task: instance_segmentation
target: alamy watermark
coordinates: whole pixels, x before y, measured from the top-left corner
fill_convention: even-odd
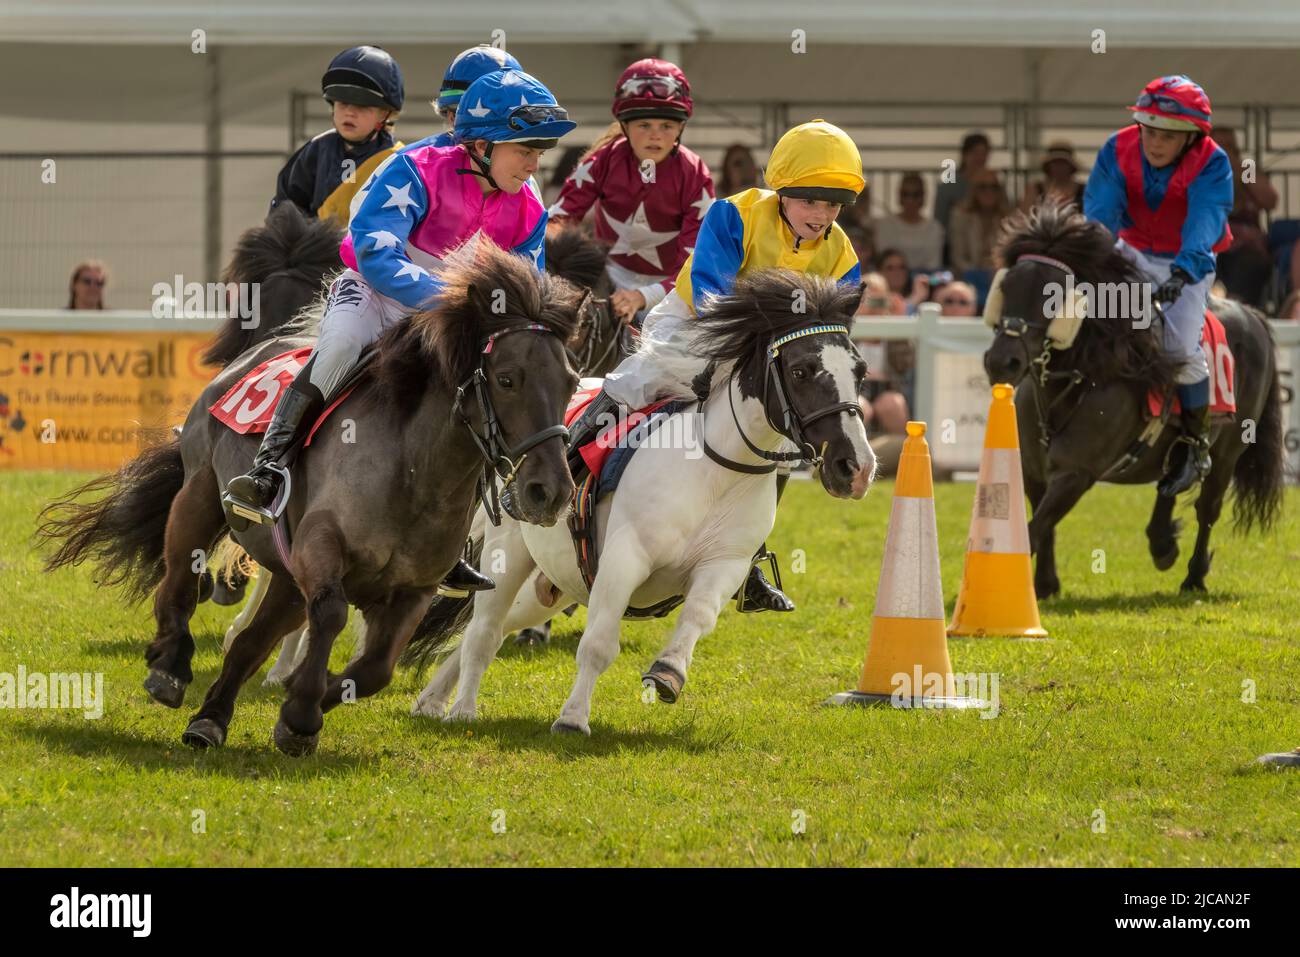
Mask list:
[[[600,430],[596,441],[602,448],[653,448],[686,450],[686,459],[700,459],[704,454],[702,440],[697,424],[702,416],[686,415],[663,416],[654,414],[648,416],[640,412],[629,412],[620,409],[618,413],[605,413],[597,416],[596,422]]]
[[[150,290],[153,297],[151,312],[154,318],[164,319],[218,317],[223,318],[238,318],[243,329],[256,328],[260,322],[260,282],[185,282],[182,274],[176,274],[171,283],[163,282],[155,283]]]
[[[19,665],[16,673],[0,672],[0,709],[35,709],[80,710],[87,721],[102,718],[104,702],[103,692],[104,676],[102,672],[90,673],[28,672],[25,666]]]
[[[942,708],[946,706],[945,698],[964,697],[979,699],[982,703],[980,709],[982,719],[996,718],[1000,712],[999,673],[952,673],[924,672],[918,662],[911,672],[898,672],[891,677],[891,704],[897,708],[905,707]]]
[[[50,926],[54,928],[128,928],[136,938],[148,937],[151,932],[151,893],[96,894],[90,893],[83,894],[77,886],[73,886],[68,894],[57,894],[51,897]]]
[[[1084,317],[1094,319],[1122,319],[1130,321],[1134,329],[1146,329],[1151,325],[1153,314],[1152,304],[1155,284],[1143,281],[1124,282],[1076,283],[1073,276],[1067,276],[1064,283],[1050,282],[1043,287],[1046,297],[1043,308],[1044,318],[1051,319],[1061,314],[1067,304],[1082,300],[1085,304]]]

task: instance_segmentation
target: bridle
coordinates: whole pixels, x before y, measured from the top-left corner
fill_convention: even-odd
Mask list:
[[[997,334],[1017,339],[1023,352],[1027,368],[1031,370],[1039,386],[1033,392],[1038,414],[1040,444],[1045,450],[1049,445],[1052,432],[1048,424],[1051,413],[1086,377],[1078,369],[1060,370],[1050,370],[1048,366],[1054,350],[1050,336],[1045,331],[1042,350],[1037,357],[1031,357],[1028,347],[1022,336],[1031,326],[1024,317],[1007,317],[1004,312],[999,318],[994,328]],[[1075,275],[1073,269],[1060,260],[1040,254],[1025,254],[1017,258],[1011,269],[1023,262],[1038,262],[1054,267],[1070,277]],[[1052,380],[1066,380],[1065,388],[1049,402],[1045,404],[1043,394]],[[1086,389],[1078,398],[1067,416],[1067,420],[1082,402]]]
[[[534,322],[501,329],[486,337],[481,348],[478,364],[471,376],[457,388],[450,416],[465,426],[484,460],[484,469],[478,483],[478,493],[494,526],[500,525],[500,507],[496,479],[500,479],[503,489],[512,482],[530,451],[546,441],[557,438],[567,440],[568,431],[564,425],[558,424],[535,432],[514,446],[510,446],[505,437],[487,387],[486,361],[497,339],[514,332],[530,331],[555,334],[549,327]],[[476,430],[464,408],[466,397],[471,391],[475,396],[483,425],[482,432]]]
[[[614,313],[609,298],[596,299],[592,297],[589,289],[578,311],[580,318],[578,337],[582,343],[578,351],[570,353],[573,363],[580,374],[588,375],[605,363],[622,341],[621,328],[624,324]],[[596,351],[605,336],[609,338]]]
[[[813,335],[842,335],[847,339],[849,335],[848,327],[836,324],[822,324],[803,328],[774,339],[766,349],[762,403],[766,420],[775,431],[793,442],[799,449],[795,452],[773,452],[759,448],[747,436],[738,418],[730,385],[738,370],[732,369],[727,385],[728,399],[736,429],[749,450],[768,462],[763,465],[751,465],[730,460],[709,446],[701,428],[701,444],[706,455],[714,462],[730,470],[747,474],[770,474],[782,462],[805,462],[815,467],[822,465],[825,443],[820,453],[808,440],[806,432],[809,426],[820,419],[847,412],[863,418],[862,409],[856,401],[845,401],[831,404],[805,414],[799,412],[790,399],[785,367],[780,360],[781,348],[790,342]],[[774,391],[780,411],[781,423],[772,422],[768,399]],[[697,411],[703,413],[704,398],[700,398]]]

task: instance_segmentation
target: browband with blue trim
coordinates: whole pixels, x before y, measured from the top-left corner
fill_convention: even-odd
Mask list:
[[[794,331],[778,338],[769,345],[768,352],[769,357],[775,357],[782,346],[790,342],[803,337],[819,334],[843,334],[847,336],[849,332],[848,328],[842,325],[820,325]]]

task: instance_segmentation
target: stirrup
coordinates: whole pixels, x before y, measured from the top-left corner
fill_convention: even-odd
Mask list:
[[[745,580],[735,594],[736,610],[741,613],[756,613],[764,611],[790,612],[794,610],[793,603],[783,591],[781,575],[775,552],[765,550],[755,556]],[[767,582],[768,587],[780,593],[792,607],[785,609],[776,609],[758,605],[750,606],[745,603],[745,594],[750,576],[756,568],[762,575],[759,567],[764,561],[768,561],[772,576],[772,581]]]
[[[1212,469],[1213,463],[1207,446],[1205,450],[1205,469],[1197,466],[1198,440],[1182,434],[1173,443],[1162,467],[1161,477],[1157,481],[1157,493],[1162,497],[1175,498],[1195,487],[1206,478]],[[1186,456],[1176,473],[1169,468],[1170,459],[1179,445],[1186,445]],[[1185,486],[1176,490],[1171,490],[1170,485],[1182,477],[1184,473],[1190,473],[1191,477]]]
[[[291,493],[292,480],[289,470],[281,465],[272,463],[262,467],[280,476],[281,480],[281,488],[275,499],[269,507],[262,507],[233,497],[227,489],[221,496],[221,505],[233,530],[242,531],[248,528],[249,524],[274,525],[286,507]]]

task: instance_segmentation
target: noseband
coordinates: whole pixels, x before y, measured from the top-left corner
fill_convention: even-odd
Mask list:
[[[766,420],[773,430],[795,443],[798,448],[797,452],[773,452],[758,448],[747,436],[739,420],[728,384],[728,399],[736,428],[747,448],[770,464],[749,465],[729,460],[711,448],[701,434],[703,450],[712,461],[730,470],[750,474],[767,474],[773,472],[779,462],[805,462],[815,467],[822,465],[823,456],[808,440],[806,430],[813,423],[823,418],[847,412],[863,417],[862,409],[856,401],[845,401],[831,404],[805,414],[799,412],[790,399],[784,364],[780,360],[781,348],[792,341],[812,335],[849,335],[848,327],[832,324],[811,326],[789,333],[772,341],[766,349],[762,403]],[[774,393],[780,410],[781,423],[773,422],[769,408],[769,397]],[[702,411],[702,399],[698,407]]]
[[[1008,317],[1003,313],[994,327],[996,333],[1017,339],[1021,347],[1028,368],[1036,368],[1040,384],[1045,386],[1048,378],[1047,366],[1051,358],[1052,346],[1050,335],[1044,337],[1043,349],[1038,357],[1031,357],[1023,338],[1024,334],[1030,327],[1028,321],[1022,317]],[[1030,253],[1019,256],[1011,268],[1025,262],[1036,262],[1054,267],[1070,277],[1075,275],[1074,270],[1067,264],[1055,258],[1043,255]]]
[[[546,441],[556,438],[567,439],[567,428],[559,424],[535,432],[513,447],[508,444],[501,428],[499,419],[487,387],[486,362],[497,338],[515,332],[530,331],[554,334],[549,327],[534,322],[501,329],[487,336],[481,349],[478,365],[470,377],[457,388],[451,411],[452,420],[458,419],[470,434],[485,463],[483,473],[479,480],[479,495],[494,526],[500,525],[500,508],[495,480],[500,478],[503,488],[513,482],[529,451]],[[483,425],[482,432],[476,430],[464,408],[466,397],[469,392],[474,393]]]
[[[1033,392],[1039,424],[1039,443],[1044,450],[1048,449],[1053,431],[1049,425],[1051,415],[1086,378],[1076,369],[1054,371],[1048,368],[1053,352],[1051,337],[1045,333],[1042,350],[1036,358],[1031,356],[1022,336],[1030,324],[1023,318],[1002,315],[994,328],[997,333],[1018,339],[1028,370],[1034,370],[1038,387]],[[1022,262],[1039,262],[1058,269],[1070,277],[1074,276],[1073,269],[1060,260],[1039,254],[1025,254],[1018,258],[1012,268]],[[1065,387],[1049,402],[1044,400],[1043,393],[1054,380],[1065,380]],[[1066,416],[1067,422],[1086,394],[1086,389],[1070,408]],[[1056,431],[1064,427],[1063,423]]]

